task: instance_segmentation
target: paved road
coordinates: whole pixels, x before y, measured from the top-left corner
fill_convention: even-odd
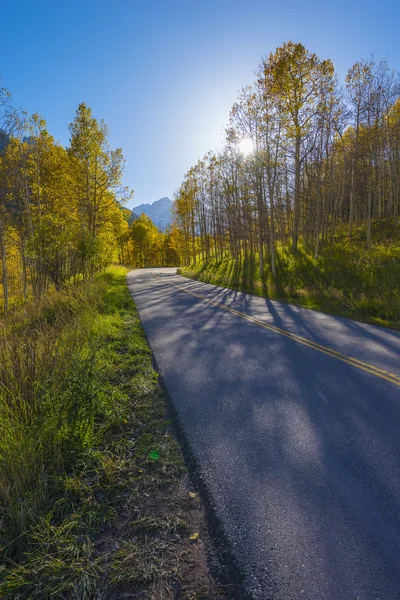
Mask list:
[[[128,283],[161,372],[192,449],[201,466],[202,475],[218,507],[218,516],[245,580],[248,597],[261,600],[400,600],[400,333],[184,279],[172,269],[135,270],[128,275]]]

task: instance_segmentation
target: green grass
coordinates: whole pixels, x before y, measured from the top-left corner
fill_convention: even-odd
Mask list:
[[[347,317],[400,330],[400,245],[390,229],[379,223],[374,227],[375,243],[368,251],[361,241],[365,232],[360,226],[355,232],[356,242],[350,243],[345,236],[338,237],[333,245],[323,247],[318,259],[301,247],[294,256],[288,249],[280,247],[277,251],[277,278],[274,282],[268,265],[263,276],[259,276],[258,255],[238,261],[228,257],[220,261],[198,262],[180,270],[182,275],[217,285],[272,298],[328,313]],[[386,234],[392,242],[380,243]]]
[[[179,447],[171,432],[166,416],[165,400],[152,364],[152,356],[126,285],[126,269],[112,268],[93,282],[47,297],[39,307],[29,304],[17,311],[4,323],[0,344],[0,599],[43,600],[52,598],[85,600],[108,598],[118,591],[146,591],[148,598],[157,598],[155,590],[165,588],[185,571],[187,561],[195,562],[189,540],[190,530],[199,526],[191,521],[194,505],[185,491],[177,495],[185,469]],[[187,590],[198,583],[198,578],[187,575]],[[207,574],[202,581],[211,596],[212,586]]]

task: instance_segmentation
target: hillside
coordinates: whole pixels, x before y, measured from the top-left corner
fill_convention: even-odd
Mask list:
[[[241,255],[237,260],[226,254],[221,260],[211,256],[208,261],[200,259],[181,269],[181,273],[185,276],[217,285],[288,302],[297,305],[400,330],[400,245],[400,226],[392,219],[383,219],[372,222],[371,230],[371,247],[366,249],[367,228],[365,224],[355,228],[351,243],[345,228],[338,232],[333,244],[323,244],[316,259],[313,252],[302,245],[294,256],[286,246],[278,245],[276,252],[276,280],[272,274],[270,264],[266,264],[262,278],[259,269],[259,255],[247,256]]]

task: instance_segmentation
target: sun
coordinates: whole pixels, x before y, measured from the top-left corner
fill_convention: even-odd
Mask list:
[[[246,157],[254,151],[254,146],[252,140],[249,138],[243,138],[239,143],[238,145],[239,151],[242,155]]]

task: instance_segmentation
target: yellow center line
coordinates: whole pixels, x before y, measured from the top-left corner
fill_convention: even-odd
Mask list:
[[[152,274],[158,280],[164,281],[168,284],[207,303],[218,307],[230,312],[264,328],[284,336],[304,345],[356,367],[359,369],[386,380],[396,385],[400,386],[400,376],[350,356],[344,354],[338,351],[302,337],[279,327],[264,322],[254,317],[248,315],[230,307],[217,301],[211,300],[199,294],[177,284],[162,278],[154,273]]]

